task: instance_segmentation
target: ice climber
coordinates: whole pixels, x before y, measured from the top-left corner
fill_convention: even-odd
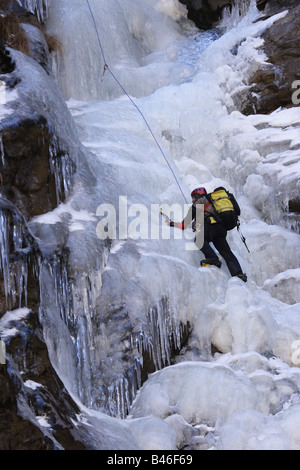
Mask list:
[[[233,253],[226,239],[227,235],[226,221],[222,220],[216,209],[212,196],[213,194],[222,195],[217,199],[227,199],[222,194],[226,194],[228,202],[228,194],[233,199],[235,211],[231,209],[232,217],[236,212],[236,220],[240,212],[239,206],[231,193],[225,192],[224,188],[217,188],[213,193],[208,194],[205,188],[200,187],[193,190],[191,194],[192,200],[192,204],[186,216],[182,222],[177,223],[170,220],[169,225],[183,230],[191,226],[197,232],[196,222],[197,220],[197,206],[203,210],[204,205],[204,243],[202,243],[203,238],[198,231],[195,237],[195,244],[201,250],[205,257],[200,263],[201,266],[214,265],[220,268],[221,262],[217,254],[211,246],[211,242],[224,259],[230,272],[231,276],[236,276],[247,283],[247,275],[242,270],[239,261]],[[234,225],[237,226],[235,221]]]

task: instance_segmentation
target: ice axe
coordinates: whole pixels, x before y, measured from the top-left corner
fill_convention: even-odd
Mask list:
[[[248,252],[250,253],[250,251],[246,243],[246,239],[243,235],[240,229],[240,222],[238,221],[237,225],[237,229],[240,235],[241,239],[245,246]]]
[[[174,222],[164,213],[163,214],[162,209],[160,209],[160,213],[165,220],[166,224],[170,226],[174,226]]]

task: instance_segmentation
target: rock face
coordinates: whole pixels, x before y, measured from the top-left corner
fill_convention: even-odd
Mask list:
[[[0,450],[41,450],[64,449],[81,449],[85,447],[71,435],[75,429],[71,419],[75,421],[79,410],[68,394],[51,365],[38,316],[39,302],[39,268],[40,254],[37,244],[26,228],[26,222],[21,213],[12,203],[0,196],[1,246],[0,320],[0,335],[6,346],[6,363],[0,365]],[[46,415],[51,418],[46,422],[38,418]],[[15,237],[16,232],[19,236],[17,245]],[[18,308],[26,303],[27,307]]]
[[[14,70],[14,66],[15,66],[9,54],[9,53],[1,42],[0,43],[0,74],[5,74],[10,73]]]
[[[195,23],[196,26],[201,29],[206,30],[216,26],[219,20],[221,19],[224,8],[232,9],[233,7],[237,5],[241,14],[249,6],[250,0],[179,0],[181,3],[186,5],[188,10],[188,18]]]
[[[198,28],[206,30],[214,26],[219,20],[221,16],[222,11],[224,7],[232,5],[233,0],[179,0],[181,3],[186,5],[188,10],[188,18],[195,23]]]
[[[294,0],[257,0],[257,8],[262,11],[263,11],[268,15],[272,15],[284,10],[288,8],[288,9],[292,7],[297,6],[297,2]]]
[[[18,328],[19,334],[6,343],[9,351],[7,363],[0,366],[0,450],[57,450],[62,449],[79,450],[86,447],[72,435],[75,430],[71,420],[76,421],[76,415],[79,411],[55,373],[49,360],[46,346],[43,340],[43,335],[35,313],[29,311],[25,320],[16,320],[11,324]],[[48,415],[48,422],[43,422],[42,417]],[[24,360],[26,360],[26,368],[24,369]],[[23,371],[22,376],[19,371]]]
[[[56,195],[55,177],[50,168],[50,157],[49,153],[50,141],[49,131],[46,120],[41,116],[35,119],[29,118],[16,123],[12,126],[8,126],[1,130],[2,136],[2,156],[4,163],[1,169],[1,188],[2,194],[15,204],[21,211],[27,219],[54,209],[58,203]]]
[[[83,444],[75,424],[79,411],[57,375],[50,361],[38,315],[40,300],[39,271],[41,254],[37,244],[27,228],[27,223],[33,216],[45,213],[55,208],[64,198],[64,188],[58,187],[57,174],[65,154],[58,146],[54,148],[51,142],[55,136],[44,116],[38,114],[33,110],[26,118],[17,112],[1,120],[0,128],[0,339],[4,340],[6,347],[6,363],[0,365],[0,450],[23,450],[82,449],[89,448],[89,443]],[[20,82],[13,59],[4,44],[0,43],[0,79],[12,90]],[[13,15],[20,14],[24,15],[24,10],[19,8],[16,2],[1,2],[1,24],[20,32],[21,28],[19,21],[13,26]],[[6,31],[1,28],[1,40],[5,39]],[[50,418],[46,423],[41,418],[46,415]]]
[[[273,24],[263,36],[264,42],[263,49],[268,58],[269,65],[264,65],[255,72],[250,79],[251,89],[247,101],[243,106],[241,111],[246,114],[252,114],[254,109],[256,113],[268,114],[281,106],[288,107],[295,106],[292,97],[295,92],[295,81],[299,80],[300,76],[300,57],[299,44],[300,12],[300,6],[298,0],[284,0],[280,2],[275,0],[268,0],[270,1],[258,2],[260,9],[262,9],[266,16],[270,16],[277,12],[288,10],[287,15]]]

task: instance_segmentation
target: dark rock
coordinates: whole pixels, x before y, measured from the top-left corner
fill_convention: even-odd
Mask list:
[[[3,53],[4,46],[10,47],[17,50],[21,51],[35,60],[43,67],[48,74],[51,74],[50,59],[50,52],[60,49],[60,45],[56,39],[46,31],[45,27],[41,18],[37,18],[37,16],[27,10],[15,1],[7,1],[1,0],[0,5],[0,73],[9,73],[12,71],[11,64],[6,62],[10,59],[4,56],[9,54],[7,52]]]
[[[290,200],[288,204],[288,206],[289,212],[293,212],[297,214],[300,214],[300,198],[295,198],[297,199]]]
[[[257,0],[257,7],[259,10],[263,10],[268,2],[268,0]]]
[[[32,58],[43,67],[46,72],[50,75],[51,73],[50,57],[49,48],[45,37],[41,29],[31,24],[27,23],[22,23],[21,25],[23,29],[26,34],[28,40],[29,48],[28,55]]]
[[[57,184],[60,184],[55,179],[55,171],[51,168],[53,156],[50,152],[51,136],[47,122],[44,117],[38,116],[12,123],[8,122],[2,123],[0,130],[2,137],[2,154],[0,162],[0,185],[2,194],[15,204],[27,219],[42,214],[54,209],[60,201],[57,200]],[[58,162],[65,153],[58,150],[54,157]],[[63,187],[58,189],[60,193],[64,191]]]
[[[257,0],[257,7],[260,11],[264,11],[267,17],[277,13],[278,13],[287,9],[289,9],[298,5],[298,1],[296,0]]]
[[[293,87],[293,82],[299,78],[300,62],[300,55],[298,42],[300,23],[300,6],[297,1],[293,0],[284,1],[279,3],[276,0],[265,3],[265,12],[269,15],[273,14],[291,7],[286,16],[278,20],[263,34],[264,44],[263,49],[268,58],[269,65],[264,65],[257,70],[250,78],[250,83],[251,87],[247,99],[241,107],[241,111],[245,114],[259,113],[264,114],[270,113],[280,107],[291,107],[294,105],[292,101]]]
[[[2,238],[0,265],[0,335],[6,346],[6,363],[0,365],[0,450],[30,450],[81,449],[86,448],[78,437],[76,423],[79,410],[69,395],[50,362],[38,314],[40,302],[39,270],[40,254],[38,246],[28,229],[22,214],[11,202],[0,196],[0,214]],[[10,278],[10,285],[12,292],[5,292],[4,286],[6,277]],[[13,285],[13,280],[26,272],[24,280]],[[45,417],[45,422],[40,423],[41,417]]]
[[[9,52],[0,41],[0,74],[6,74],[10,73],[14,70],[15,66],[14,62],[13,61],[10,56]]]
[[[26,54],[28,53],[29,49],[28,40],[24,31],[21,26],[18,16],[15,13],[11,12],[9,14],[0,14],[0,40],[4,45],[21,51]]]
[[[53,449],[50,439],[43,435],[40,429],[31,422],[32,421],[24,420],[18,413],[18,408],[13,378],[9,375],[6,365],[0,365],[0,450],[42,450]]]
[[[263,48],[268,58],[269,66],[264,65],[251,76],[249,81],[250,89],[248,94],[243,92],[243,96],[236,96],[236,104],[244,114],[263,113],[269,113],[281,106],[288,107],[293,106],[292,99],[292,85],[294,81],[300,78],[300,56],[298,42],[300,23],[300,8],[298,0],[257,0],[257,6],[264,14],[264,19],[282,11],[289,10],[287,16],[274,23],[263,36],[265,43]],[[235,0],[179,0],[186,5],[188,10],[188,18],[194,22],[199,29],[208,29],[216,26],[225,7],[231,8],[235,4]]]
[[[30,312],[24,320],[15,320],[12,324],[19,332],[11,338],[6,339],[7,360],[6,364],[0,366],[0,450],[76,450],[85,449],[84,445],[73,436],[77,432],[72,421],[76,422],[79,411],[56,374],[49,360],[47,348],[43,340],[43,334],[36,313]],[[44,417],[49,426],[44,427],[39,422],[40,417]]]
[[[198,28],[206,30],[211,28],[220,20],[222,12],[225,7],[230,7],[234,4],[234,0],[179,0],[181,3],[186,5],[188,10],[188,18],[195,23]]]

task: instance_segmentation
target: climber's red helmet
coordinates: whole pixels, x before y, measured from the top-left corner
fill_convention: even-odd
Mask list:
[[[206,189],[203,187],[197,187],[199,188],[195,188],[191,193],[191,197],[197,199],[199,197],[203,195],[206,195],[207,193]]]

